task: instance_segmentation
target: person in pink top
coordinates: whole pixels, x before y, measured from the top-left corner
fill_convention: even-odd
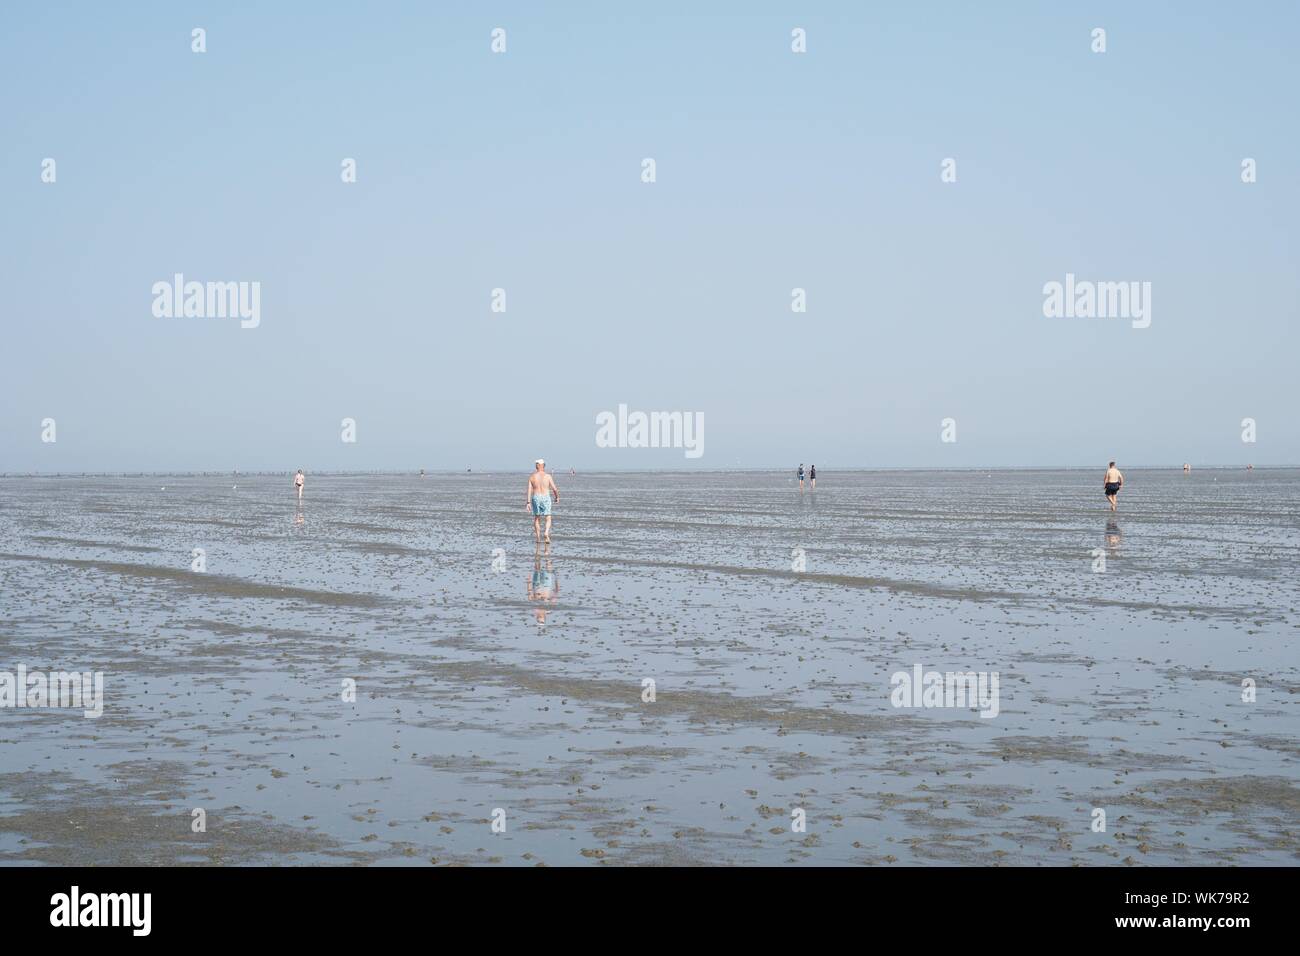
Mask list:
[[[305,479],[302,469],[299,469],[296,474],[294,480],[294,486],[296,490],[298,500],[302,501]]]

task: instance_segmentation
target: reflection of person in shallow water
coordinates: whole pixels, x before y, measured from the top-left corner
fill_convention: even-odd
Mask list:
[[[1116,557],[1118,553],[1118,549],[1121,542],[1121,531],[1116,519],[1112,519],[1107,520],[1105,539],[1109,557]]]
[[[532,610],[539,627],[545,624],[546,615],[550,609],[547,605],[558,603],[558,579],[554,571],[549,547],[544,550],[539,549],[535,551],[534,569],[526,581],[526,591],[528,599],[537,605]],[[543,568],[543,555],[545,559]]]

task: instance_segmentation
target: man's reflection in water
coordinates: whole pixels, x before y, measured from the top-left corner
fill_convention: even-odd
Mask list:
[[[526,581],[526,591],[528,599],[536,605],[532,611],[539,627],[544,626],[550,606],[558,602],[558,579],[554,571],[549,544],[535,549],[534,569]]]
[[[1113,558],[1118,556],[1118,552],[1122,537],[1120,528],[1116,519],[1112,518],[1107,520],[1105,539],[1108,555],[1108,557]]]
[[[304,525],[304,515],[302,505],[299,504],[296,511],[294,519],[294,526],[300,526]]]

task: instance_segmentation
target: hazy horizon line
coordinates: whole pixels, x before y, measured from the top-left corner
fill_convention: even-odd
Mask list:
[[[0,472],[0,478],[147,477],[206,477],[229,476],[249,477],[294,475],[296,469],[280,470],[228,471],[199,470],[83,471],[28,471]],[[1106,464],[1079,465],[918,466],[839,466],[821,470],[827,473],[914,472],[1074,471],[1104,469]],[[353,476],[447,476],[516,474],[526,475],[532,472],[528,467],[464,470],[446,469],[386,469],[304,470],[305,474],[346,477]],[[612,468],[574,470],[574,474],[674,474],[689,475],[743,473],[790,473],[793,478],[797,466],[720,468]],[[1182,470],[1182,464],[1137,464],[1124,466],[1130,470]],[[1246,471],[1248,467],[1238,464],[1193,465],[1192,471],[1205,470]],[[1254,471],[1300,469],[1300,464],[1254,465]],[[548,472],[562,477],[567,471],[548,468]]]

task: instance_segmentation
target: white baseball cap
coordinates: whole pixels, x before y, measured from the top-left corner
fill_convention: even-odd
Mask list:
[[[535,465],[540,465],[545,464],[544,459],[540,458],[535,460]]]

